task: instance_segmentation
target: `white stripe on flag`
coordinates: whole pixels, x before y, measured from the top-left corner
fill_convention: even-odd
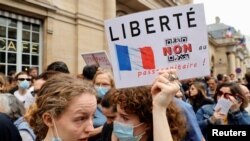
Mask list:
[[[128,48],[128,50],[130,58],[131,66],[132,70],[139,70],[143,69],[142,63],[141,54],[140,50],[136,48]]]

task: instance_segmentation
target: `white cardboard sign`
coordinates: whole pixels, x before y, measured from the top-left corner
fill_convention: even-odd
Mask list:
[[[80,55],[82,56],[84,60],[87,65],[96,65],[96,66],[108,69],[111,69],[112,68],[109,59],[105,50],[101,51],[93,52],[89,52],[83,53]]]
[[[177,69],[178,77],[181,79],[185,79],[204,76],[211,74],[210,73],[207,30],[205,19],[204,8],[203,4],[191,4],[189,5],[166,8],[137,13],[108,20],[105,21],[105,29],[109,46],[109,51],[111,58],[116,88],[120,88],[145,85],[151,85],[160,70],[171,69]]]

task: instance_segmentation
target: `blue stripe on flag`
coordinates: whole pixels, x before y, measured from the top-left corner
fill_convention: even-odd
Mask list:
[[[116,47],[116,51],[119,65],[119,69],[122,71],[127,70],[132,70],[131,68],[131,64],[129,55],[128,46],[119,45],[115,45]]]

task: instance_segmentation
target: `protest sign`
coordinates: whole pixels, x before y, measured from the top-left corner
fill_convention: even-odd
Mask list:
[[[82,56],[84,60],[87,65],[96,65],[96,66],[108,69],[109,69],[113,68],[111,66],[111,64],[107,55],[106,51],[102,50],[104,51],[90,52],[82,53],[81,56]]]
[[[220,112],[221,113],[225,115],[227,115],[229,110],[233,104],[230,100],[226,99],[223,97],[221,97],[218,101],[215,107],[214,108],[215,111],[219,110]]]
[[[192,4],[190,5],[180,6],[160,9],[137,13],[108,20],[105,21],[105,29],[109,46],[109,50],[111,57],[111,61],[113,68],[116,88],[120,88],[145,85],[151,85],[160,70],[171,69],[177,69],[178,77],[181,79],[185,79],[204,76],[211,74],[210,73],[207,30],[205,20],[204,8],[203,4]]]

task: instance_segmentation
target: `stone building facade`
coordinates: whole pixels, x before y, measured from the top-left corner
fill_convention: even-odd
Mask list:
[[[132,13],[159,8],[180,5],[188,3],[192,3],[192,0],[0,0],[0,68],[0,72],[7,74],[9,71],[14,70],[18,72],[22,70],[26,70],[30,67],[38,67],[40,73],[45,69],[47,65],[54,61],[64,61],[68,66],[71,73],[81,73],[82,69],[85,64],[80,54],[86,52],[101,50],[108,50],[104,29],[104,20]]]
[[[249,60],[249,52],[247,48],[246,37],[240,33],[241,32],[235,30],[235,28],[220,22],[220,21],[219,17],[216,17],[216,22],[213,24],[207,26],[208,28],[209,46],[210,60],[211,72],[212,70],[214,76],[217,76],[217,74],[227,74],[225,75],[233,74],[238,78],[243,78],[245,73],[249,68],[248,64]],[[229,29],[231,30],[230,37],[227,37],[227,33]],[[243,40],[245,40],[244,42],[243,44]]]
[[[18,72],[22,70],[26,70],[30,67],[38,67],[40,73],[53,61],[64,61],[68,66],[71,73],[80,74],[85,63],[80,53],[102,50],[108,50],[104,29],[104,21],[115,17],[138,12],[165,7],[168,7],[187,4],[194,2],[191,0],[0,0],[0,72],[7,74],[9,71],[14,70]],[[245,49],[237,47],[235,38],[227,39],[216,38],[213,36],[219,32],[225,32],[225,27],[219,30],[217,30],[215,25],[209,25],[208,28],[211,69],[216,76],[219,72],[226,73],[230,73],[235,72],[235,68],[239,67],[242,68],[242,75],[246,70],[245,61],[247,57]]]

